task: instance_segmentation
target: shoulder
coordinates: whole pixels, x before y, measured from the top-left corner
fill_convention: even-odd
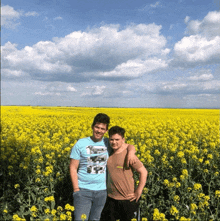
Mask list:
[[[88,137],[84,137],[86,138],[82,138],[77,141],[78,144],[88,142],[90,141],[90,138]]]
[[[78,148],[82,147],[86,145],[89,145],[90,142],[89,137],[85,137],[87,138],[83,138],[79,139],[73,147]]]

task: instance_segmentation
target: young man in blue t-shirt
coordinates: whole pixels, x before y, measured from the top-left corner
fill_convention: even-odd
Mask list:
[[[112,151],[107,138],[103,138],[104,134],[108,131],[108,126],[110,122],[110,119],[108,115],[100,113],[95,116],[92,126],[93,133],[91,137],[87,137],[79,140],[77,142],[74,146],[71,151],[70,158],[70,174],[72,182],[73,188],[74,193],[73,194],[75,211],[74,212],[74,221],[82,220],[81,215],[84,214],[87,216],[86,220],[99,220],[101,215],[102,210],[105,204],[106,199],[107,195],[106,178],[106,168],[107,160]],[[128,145],[128,160],[127,164],[136,160],[135,155],[135,147],[132,145]]]

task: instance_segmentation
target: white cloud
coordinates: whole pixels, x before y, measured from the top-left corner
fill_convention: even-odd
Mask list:
[[[1,25],[6,28],[11,29],[13,29],[20,24],[18,21],[23,16],[29,17],[30,16],[38,16],[38,13],[34,11],[30,12],[23,13],[25,12],[21,11],[17,11],[12,7],[8,5],[6,5],[1,7]]]
[[[175,44],[174,49],[174,58],[172,62],[173,66],[182,66],[186,67],[193,66],[211,64],[219,64],[220,60],[220,12],[212,11],[205,16],[203,20],[190,20],[189,16],[185,17],[185,22],[187,25],[187,32],[190,36],[183,37],[180,41]]]
[[[153,10],[159,7],[162,7],[160,3],[160,1],[158,1],[152,4],[148,4],[143,7],[144,8],[138,9],[141,11],[148,11],[149,13],[153,13]]]
[[[56,92],[77,92],[77,89],[70,84],[69,83],[59,82],[54,82],[50,83],[46,86],[45,91]]]
[[[192,94],[184,96],[183,99],[184,100],[188,103],[189,103],[191,107],[197,107],[201,108],[201,104],[203,104],[205,100],[205,102],[207,107],[216,108],[218,107],[218,102],[220,97],[218,95],[212,94],[207,94],[203,93],[205,94]]]
[[[64,19],[60,16],[54,18],[55,22],[56,20],[60,20]]]
[[[175,83],[177,82],[172,82],[170,83],[162,83],[161,88],[163,91],[178,91],[183,89],[187,87],[187,84],[183,83],[177,83],[179,82]]]
[[[197,94],[195,95],[204,94],[220,94],[220,80],[214,80],[213,77],[201,75],[202,76],[197,76],[197,80],[196,81],[196,77],[186,78],[182,78],[178,80],[174,80],[169,82],[164,82],[158,83],[156,84],[154,89],[152,90],[156,93],[163,94],[169,93],[170,94],[178,94],[183,97],[183,96],[187,94],[188,95],[193,94],[191,95]]]
[[[155,8],[159,6],[160,4],[160,2],[158,1],[154,4],[150,4],[150,7]]]
[[[210,74],[207,74],[197,75],[189,77],[189,80],[198,81],[202,80],[203,81],[212,80],[214,78],[212,74],[208,73]]]
[[[190,19],[189,15],[188,17],[187,15],[184,20],[185,24],[186,22],[187,24]]]
[[[16,79],[17,78],[21,78],[29,76],[29,75],[21,70],[16,70],[4,69],[5,68],[1,69],[1,71],[3,74],[2,76],[6,78]]]
[[[18,25],[20,24],[16,21],[20,18],[20,17],[22,14],[21,12],[14,10],[14,8],[8,5],[6,5],[1,7],[1,24],[3,27],[15,29],[14,28]]]
[[[193,35],[188,37],[184,37],[181,41],[177,42],[174,47],[175,56],[180,59],[178,60],[181,62],[187,62],[191,63],[204,62],[202,63],[209,62],[219,62],[220,60],[220,36],[217,36],[210,40],[206,38],[199,35]]]
[[[105,86],[95,86],[93,91],[92,94],[95,95],[102,95],[104,91],[104,89],[107,87]]]
[[[99,73],[101,77],[102,76],[114,78],[121,77],[129,79],[141,77],[143,75],[147,73],[149,73],[155,70],[158,70],[162,68],[166,68],[168,65],[165,61],[160,59],[155,58],[153,59],[149,59],[144,61],[139,59],[131,60],[129,60],[125,63],[123,63],[117,66],[116,67],[113,71]]]
[[[187,33],[190,34],[201,34],[202,36],[211,37],[220,36],[220,11],[214,11],[210,12],[205,16],[203,20],[199,21],[200,20],[192,20],[191,22],[188,16],[185,19],[186,24],[187,22]]]
[[[54,95],[58,96],[62,95],[59,93],[45,92],[36,92],[33,94],[43,96],[54,96]]]
[[[216,93],[220,94],[220,80],[210,80],[212,81],[208,81],[204,82],[203,86],[204,90],[208,91],[206,90],[212,90],[214,92],[218,92]]]
[[[38,16],[39,14],[37,12],[33,11],[32,12],[28,12],[23,15],[27,17],[32,16]]]
[[[106,88],[106,86],[102,85],[98,86],[100,85],[94,85],[96,86],[92,86],[86,87],[86,91],[85,91],[80,95],[83,96],[98,96],[103,95]]]
[[[118,25],[106,25],[99,28],[90,29],[85,32],[73,32],[63,38],[56,38],[52,41],[41,41],[31,47],[27,46],[20,50],[18,50],[16,45],[9,42],[2,46],[2,60],[3,68],[13,71],[18,69],[26,73],[29,73],[32,79],[71,82],[88,81],[92,79],[109,78],[110,74],[113,80],[117,80],[117,77],[126,79],[139,77],[145,74],[162,68],[167,67],[167,56],[171,50],[166,47],[166,38],[160,34],[161,26],[153,24],[146,25],[142,24],[137,25],[133,24],[123,29]]]
[[[67,91],[76,92],[77,90],[73,87],[70,85],[67,86]]]

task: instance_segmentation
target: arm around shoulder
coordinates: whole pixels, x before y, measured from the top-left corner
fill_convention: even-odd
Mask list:
[[[135,154],[136,151],[134,145],[128,144],[127,145],[127,157],[126,164],[128,168],[129,166],[130,165],[136,162],[137,158]]]
[[[135,151],[135,146],[130,144],[128,144],[127,149],[128,153],[130,153],[135,154],[136,150]]]

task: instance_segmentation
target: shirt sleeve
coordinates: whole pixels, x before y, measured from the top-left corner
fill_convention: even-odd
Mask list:
[[[72,148],[71,150],[70,157],[72,159],[80,160],[80,153],[79,142],[77,142]]]

